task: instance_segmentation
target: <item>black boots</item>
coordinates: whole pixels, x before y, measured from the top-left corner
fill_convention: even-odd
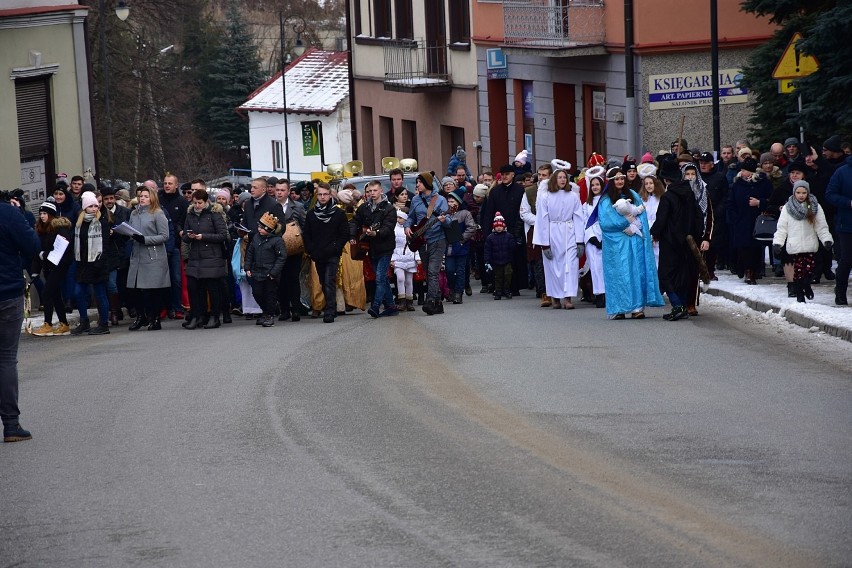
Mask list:
[[[798,280],[794,282],[794,289],[796,296],[797,302],[801,303],[805,303],[805,290],[803,280]]]
[[[136,320],[129,326],[129,331],[136,331],[140,329],[149,325],[149,322],[147,317],[143,315],[137,315]]]
[[[809,278],[806,278],[801,281],[803,289],[805,296],[808,300],[814,300],[814,293],[812,288],[811,283]]]
[[[431,298],[427,298],[424,303],[422,309],[427,315],[443,314],[444,310],[443,306],[442,301]]]
[[[192,330],[198,328],[199,324],[199,319],[193,315],[189,319],[185,320],[183,324],[181,324],[185,329]]]
[[[221,327],[220,317],[218,313],[212,315],[211,319],[208,323],[203,326],[204,329],[213,329]]]
[[[162,330],[160,318],[158,315],[157,317],[151,318],[151,320],[147,328],[149,330]]]
[[[595,307],[598,308],[605,308],[606,306],[605,294],[597,294],[595,297]]]

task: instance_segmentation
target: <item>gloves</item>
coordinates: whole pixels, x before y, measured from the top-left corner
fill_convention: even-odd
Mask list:
[[[824,246],[828,253],[831,255],[833,246],[833,242],[832,241],[828,241],[824,243]]]
[[[543,249],[543,254],[548,260],[552,260],[553,258],[553,254],[552,250],[548,247]]]
[[[585,253],[585,247],[584,243],[577,243],[577,258],[582,257]]]
[[[493,270],[493,268],[491,264],[489,263],[487,263],[485,264],[486,272],[492,272]]]
[[[145,240],[144,236],[140,234],[133,234],[132,237],[135,241],[141,244],[144,244]]]
[[[602,249],[602,244],[599,239],[595,236],[593,236],[589,239],[589,243],[593,245],[599,249]]]
[[[782,245],[778,244],[774,244],[776,245],[773,245],[773,254],[776,259],[780,258],[782,254]]]
[[[44,251],[40,251],[38,257],[43,260],[45,259],[45,253]]]

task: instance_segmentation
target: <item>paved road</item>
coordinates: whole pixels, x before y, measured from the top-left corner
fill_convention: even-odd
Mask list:
[[[852,558],[852,417],[852,351],[828,351],[711,311],[685,322],[665,323],[656,309],[646,321],[605,322],[602,311],[587,307],[570,312],[540,309],[531,297],[496,302],[477,294],[463,306],[447,306],[447,315],[429,318],[419,312],[375,321],[364,315],[342,317],[332,326],[311,319],[266,330],[241,320],[223,330],[186,332],[170,321],[162,332],[117,332],[105,337],[23,339],[21,350],[23,424],[34,431],[34,441],[0,446],[0,566],[631,566],[843,566]]]

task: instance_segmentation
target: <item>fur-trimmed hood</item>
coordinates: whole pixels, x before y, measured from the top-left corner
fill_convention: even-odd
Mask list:
[[[225,213],[223,207],[219,204],[215,202],[208,202],[208,207],[205,209],[209,209],[213,213],[218,213],[224,215]],[[190,203],[187,209],[187,215],[194,214],[194,206]]]

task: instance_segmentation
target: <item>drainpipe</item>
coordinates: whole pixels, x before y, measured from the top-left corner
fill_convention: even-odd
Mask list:
[[[353,39],[351,23],[351,0],[345,0],[346,20],[346,27],[348,58],[348,74],[349,96],[350,120],[350,134],[352,153],[351,160],[358,160],[357,135],[357,107],[355,103],[354,74],[353,59],[353,47],[354,43]],[[374,166],[370,165],[368,167],[372,168]]]
[[[713,148],[718,159],[720,155],[721,146],[720,125],[719,71],[718,30],[718,19],[717,0],[710,0],[711,52],[711,72],[712,104],[713,142]]]
[[[624,5],[625,37],[625,65],[626,97],[625,119],[627,130],[627,154],[633,154],[639,151],[637,144],[637,111],[635,99],[634,69],[633,45],[634,41],[633,0],[625,0]]]

